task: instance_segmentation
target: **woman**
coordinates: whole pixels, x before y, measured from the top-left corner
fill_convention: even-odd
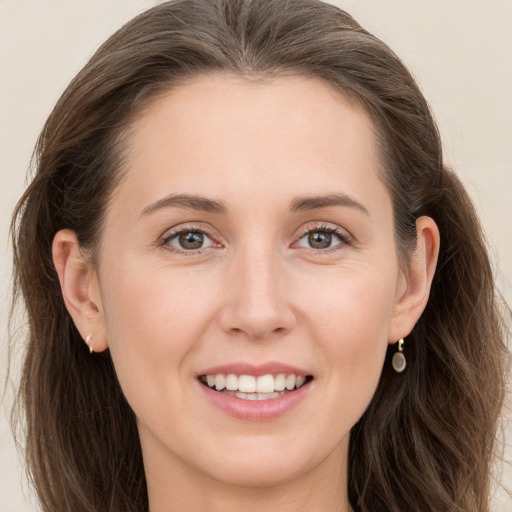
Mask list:
[[[27,459],[44,510],[124,511],[129,510],[320,510],[324,511],[489,510],[490,470],[498,418],[504,394],[507,351],[488,256],[474,209],[455,175],[444,166],[438,133],[425,101],[407,70],[390,50],[340,9],[314,1],[183,0],[162,4],[130,22],[104,44],[66,90],[46,124],[37,147],[37,173],[14,214],[16,287],[24,296],[31,330],[20,395],[27,415]]]

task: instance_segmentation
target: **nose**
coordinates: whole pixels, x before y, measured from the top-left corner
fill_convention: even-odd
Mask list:
[[[229,333],[243,334],[251,340],[261,340],[273,335],[283,334],[292,330],[296,320],[290,299],[290,283],[287,279],[283,265],[271,249],[253,251],[247,250],[230,262],[225,284],[225,299],[220,316],[221,329]]]

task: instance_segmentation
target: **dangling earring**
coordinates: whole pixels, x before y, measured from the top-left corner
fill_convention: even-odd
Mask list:
[[[93,352],[93,347],[90,343],[92,336],[91,334],[90,334],[86,337],[85,342],[89,348],[90,353],[92,354]]]
[[[404,340],[403,338],[398,341],[398,351],[393,355],[392,362],[392,366],[394,370],[398,373],[400,373],[404,371],[406,367],[406,361],[405,357],[403,353],[403,348]]]

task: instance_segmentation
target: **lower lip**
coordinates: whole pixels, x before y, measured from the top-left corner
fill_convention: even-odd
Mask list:
[[[231,396],[224,393],[213,390],[198,381],[198,384],[207,398],[214,405],[229,415],[238,419],[249,421],[267,421],[275,419],[284,415],[304,399],[310,388],[311,382],[306,383],[298,389],[294,390],[274,399],[260,400],[246,400]]]

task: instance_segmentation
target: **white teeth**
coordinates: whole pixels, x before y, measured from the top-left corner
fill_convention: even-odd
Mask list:
[[[296,381],[296,388],[298,389],[305,383],[306,379],[304,376],[297,376]]]
[[[274,377],[271,375],[266,375],[258,377],[256,385],[256,391],[259,393],[270,393],[274,392],[275,388],[274,383]]]
[[[275,393],[258,393],[258,400],[266,400],[274,398],[272,395]],[[278,393],[277,396],[280,396]]]
[[[284,374],[278,374],[275,379],[275,391],[283,391],[286,387],[286,375]]]
[[[215,386],[216,390],[220,391],[220,390],[224,389],[225,385],[225,376],[222,374],[216,374],[214,378],[215,378]]]
[[[245,400],[256,401],[267,400],[279,397],[287,392],[259,393],[245,393],[238,391],[225,390],[222,392],[231,396],[236,397]]]
[[[252,393],[256,392],[256,378],[253,376],[246,375],[242,375],[238,377],[238,389],[243,392],[248,393]]]
[[[288,375],[286,379],[286,389],[291,391],[292,390],[295,388],[296,382],[296,376],[294,375]]]
[[[226,377],[225,385],[227,390],[234,391],[238,390],[238,377],[234,374],[228,374]]]
[[[261,400],[271,398],[282,395],[285,390],[290,391],[298,389],[306,383],[306,377],[301,375],[297,376],[293,374],[287,374],[282,373],[275,376],[269,374],[257,377],[249,375],[242,375],[238,376],[232,373],[227,375],[223,374],[207,375],[202,376],[202,381],[207,384],[210,388],[226,392],[242,398],[251,400],[256,399]],[[247,395],[242,397],[237,395]],[[262,398],[258,398],[261,394]]]

